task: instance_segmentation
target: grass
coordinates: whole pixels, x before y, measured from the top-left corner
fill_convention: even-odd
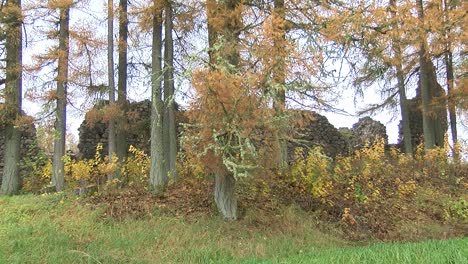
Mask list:
[[[283,214],[268,218],[260,212],[248,212],[242,220],[230,223],[222,221],[216,217],[202,217],[191,223],[177,218],[162,216],[156,210],[152,217],[137,220],[131,219],[120,221],[102,218],[99,212],[71,198],[58,194],[43,196],[34,196],[4,197],[0,198],[0,263],[468,263],[468,238],[443,241],[430,241],[406,244],[375,244],[363,247],[357,247],[337,237],[319,231],[314,221],[295,208],[287,208]]]

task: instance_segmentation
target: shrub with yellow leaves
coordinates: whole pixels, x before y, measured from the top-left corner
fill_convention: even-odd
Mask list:
[[[344,157],[338,157],[334,160],[322,154],[320,148],[315,148],[306,155],[302,149],[297,149],[295,153],[295,159],[291,167],[287,181],[294,187],[299,195],[309,195],[315,202],[311,203],[347,225],[347,227],[353,226],[353,230],[358,227],[382,236],[398,235],[399,229],[397,225],[407,218],[416,217],[415,214],[424,212],[434,219],[450,219],[450,221],[466,221],[466,197],[461,196],[466,192],[468,167],[465,161],[450,159],[448,145],[430,150],[424,150],[422,146],[418,147],[414,158],[395,149],[387,150],[382,140],[357,151],[352,156]]]
[[[148,183],[150,168],[150,159],[147,154],[143,151],[138,149],[130,144],[129,151],[130,153],[126,161],[123,165],[121,171],[121,180],[123,184],[136,189],[141,190],[147,190],[149,182]]]

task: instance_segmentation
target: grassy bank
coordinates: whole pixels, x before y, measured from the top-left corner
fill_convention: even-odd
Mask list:
[[[316,223],[296,209],[290,207],[282,214],[267,219],[260,214],[247,214],[240,222],[228,223],[220,220],[216,217],[205,217],[189,222],[178,218],[161,216],[156,209],[153,215],[140,219],[129,219],[120,221],[104,218],[99,210],[94,210],[74,198],[66,198],[61,195],[48,195],[46,196],[27,196],[0,198],[0,263],[256,263],[260,262],[269,263],[467,263],[468,239],[441,241],[429,241],[411,244],[379,244],[363,247],[357,247],[335,236],[321,232],[316,227]]]

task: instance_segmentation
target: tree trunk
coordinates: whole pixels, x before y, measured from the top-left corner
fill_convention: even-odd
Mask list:
[[[404,75],[401,63],[397,67],[397,76],[398,88],[400,100],[400,108],[402,120],[403,138],[405,153],[409,155],[413,156],[412,135],[410,125],[408,102],[406,95],[404,80],[405,80]]]
[[[177,178],[176,164],[177,154],[177,140],[175,116],[174,80],[173,61],[174,51],[172,33],[173,25],[172,4],[172,0],[166,0],[165,5],[165,37],[164,60],[164,100],[165,108],[163,121],[164,139],[164,150],[166,165],[166,170],[173,179]]]
[[[118,53],[118,104],[124,116],[120,118],[117,123],[116,138],[116,150],[119,161],[122,164],[127,156],[128,146],[126,131],[127,121],[126,113],[127,107],[127,60],[128,38],[128,23],[127,0],[119,0],[119,30]]]
[[[241,24],[238,17],[230,15],[241,2],[237,0],[218,1],[214,0],[207,0],[208,33],[208,38],[210,47],[209,56],[211,70],[215,71],[216,69],[215,65],[217,60],[217,56],[221,56],[225,60],[235,67],[239,67],[240,56],[238,46],[240,29],[236,28]],[[215,177],[215,184],[214,197],[218,209],[225,219],[230,220],[237,220],[237,201],[235,189],[235,177],[231,174],[224,175],[216,174]],[[223,29],[219,31],[219,26],[211,24],[219,15],[221,11],[227,12],[225,13],[226,18],[224,22]],[[212,50],[212,49],[218,40],[218,36],[222,36],[225,41],[223,51],[220,52]]]
[[[21,132],[14,124],[16,119],[20,118],[21,114],[22,94],[22,33],[21,29],[22,23],[22,13],[20,12],[15,16],[10,25],[6,25],[7,29],[6,40],[6,55],[5,106],[5,110],[8,119],[5,125],[4,165],[2,181],[0,192],[1,195],[11,195],[16,194],[19,190],[19,172],[21,136]],[[10,0],[6,4],[21,10],[21,0]]]
[[[222,215],[226,220],[237,220],[237,199],[235,191],[235,187],[236,181],[234,177],[230,174],[226,175],[220,175],[216,174],[215,177],[215,184],[214,195],[216,204],[218,209]]]
[[[431,149],[435,147],[436,143],[434,124],[434,120],[432,116],[430,116],[434,114],[431,108],[431,101],[432,101],[430,85],[430,71],[429,58],[427,48],[427,35],[424,30],[424,9],[422,0],[417,0],[418,10],[418,15],[420,22],[420,27],[422,27],[420,35],[420,48],[419,52],[420,72],[420,85],[422,101],[422,111],[423,125],[424,143],[426,149]]]
[[[449,111],[450,125],[452,137],[452,141],[454,145],[458,144],[457,120],[457,118],[455,104],[453,101],[454,78],[453,64],[453,60],[452,58],[453,56],[451,51],[448,51],[445,55],[445,62],[447,70],[446,75],[447,80],[448,100],[448,107]],[[455,158],[458,154],[459,153],[454,153]]]
[[[114,17],[113,4],[113,0],[108,0],[108,32],[107,36],[108,44],[108,77],[109,99],[109,105],[111,110],[114,111],[115,99],[115,94],[114,71],[114,54],[113,31]],[[113,113],[109,121],[108,130],[108,152],[109,162],[112,162],[114,155],[116,151],[115,126],[115,121]],[[115,173],[111,173],[107,176],[109,181],[115,177]]]
[[[446,67],[447,90],[448,94],[448,107],[449,111],[450,125],[452,137],[452,141],[454,146],[454,150],[453,154],[456,159],[458,155],[456,146],[458,142],[457,123],[457,119],[455,105],[453,101],[454,77],[453,64],[453,60],[452,45],[450,41],[449,34],[449,29],[445,32],[446,44],[446,49],[444,59]],[[448,13],[450,9],[449,4],[450,0],[443,0],[444,12],[444,24],[448,23],[449,18],[448,17]]]
[[[64,166],[63,157],[65,154],[66,121],[67,88],[68,72],[69,48],[69,19],[70,7],[60,8],[59,33],[59,51],[58,66],[57,89],[57,103],[56,112],[55,131],[54,146],[52,179],[52,183],[55,185],[56,191],[63,191],[64,187]]]
[[[273,25],[278,33],[280,31],[279,38],[274,38],[274,45],[277,52],[273,53],[276,57],[274,60],[276,65],[274,66],[273,75],[273,85],[274,85],[273,89],[277,89],[277,97],[274,102],[274,108],[278,116],[283,115],[286,108],[286,92],[285,88],[286,82],[286,58],[281,54],[286,48],[286,30],[284,27],[284,23],[277,23],[280,25]],[[287,141],[282,136],[282,131],[275,133],[276,140],[278,145],[278,161],[280,169],[284,171],[287,169],[288,163]],[[273,14],[277,17],[274,21],[285,21],[285,9],[284,0],[274,0],[274,10]]]
[[[154,0],[155,9],[154,13],[153,22],[152,58],[152,74],[151,78],[152,82],[151,119],[151,158],[150,181],[150,190],[156,194],[161,194],[166,188],[168,181],[167,173],[164,159],[163,126],[164,104],[161,94],[161,81],[163,74],[161,65],[162,53],[161,55],[162,43],[162,11],[158,6],[158,0]]]
[[[397,61],[396,69],[397,81],[398,88],[400,100],[400,109],[402,120],[403,138],[405,153],[413,156],[412,135],[410,125],[409,113],[408,102],[406,95],[405,82],[405,78],[402,65],[403,61],[401,48],[399,39],[393,39],[393,48]],[[390,0],[391,12],[392,18],[395,19],[397,18],[396,10],[397,8],[396,4],[396,0]],[[395,30],[399,30],[398,26]]]

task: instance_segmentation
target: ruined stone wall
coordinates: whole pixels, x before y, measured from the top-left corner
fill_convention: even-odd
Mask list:
[[[371,145],[383,139],[385,145],[388,145],[388,136],[386,132],[386,127],[380,122],[376,121],[369,117],[364,117],[359,119],[359,120],[351,129],[350,146],[352,150],[362,149],[366,144]]]
[[[346,154],[348,150],[348,144],[345,139],[338,131],[335,127],[328,122],[327,118],[311,111],[294,111],[294,118],[298,118],[302,119],[301,124],[295,127],[294,140],[288,144],[288,151],[292,159],[295,147],[302,147],[309,149],[315,146],[321,146],[326,154],[332,158],[339,154]],[[150,153],[150,124],[151,106],[149,101],[144,101],[129,104],[129,117],[128,121],[129,125],[127,132],[129,144],[143,150],[147,153]],[[93,158],[97,144],[101,143],[103,147],[102,155],[107,155],[108,135],[107,124],[100,122],[89,122],[87,117],[79,129],[79,140],[78,149],[82,158]],[[181,122],[187,122],[187,118],[179,112],[175,118]]]
[[[127,115],[127,124],[126,131],[128,144],[143,150],[147,153],[150,153],[150,135],[151,125],[150,121],[151,111],[151,105],[149,100],[129,104]],[[108,151],[108,124],[100,121],[96,122],[94,121],[90,121],[89,112],[88,112],[83,123],[81,125],[79,129],[79,141],[78,146],[80,158],[93,158],[96,151],[96,147],[100,142],[103,146],[101,155],[107,155]],[[94,107],[98,109],[101,108],[104,103]]]
[[[293,117],[292,115],[293,120],[299,120],[302,124],[294,128],[295,132],[293,136],[294,140],[288,143],[288,148],[289,158],[292,159],[295,148],[299,147],[303,147],[306,149],[311,149],[315,147],[321,147],[326,155],[333,158],[339,155],[348,155],[348,143],[341,133],[330,123],[326,117],[311,111],[302,111],[294,111]]]
[[[34,143],[36,139],[36,129],[33,123],[29,126],[24,128],[22,132],[21,141],[21,157],[30,156],[36,155],[37,147]],[[5,134],[4,127],[0,124],[0,183],[3,176],[4,160],[4,150]]]
[[[437,146],[443,146],[444,142],[444,137],[448,130],[447,110],[443,96],[445,92],[435,78],[431,77],[430,82],[431,87],[430,90],[431,96],[435,97],[435,107],[433,107],[433,112],[429,113],[434,119],[436,127],[435,132]],[[414,149],[423,142],[424,137],[423,128],[422,102],[420,88],[418,87],[414,98],[408,100],[409,116],[412,141],[412,145]],[[399,145],[402,151],[404,150],[404,139],[402,126],[402,122],[400,120],[399,127]]]

